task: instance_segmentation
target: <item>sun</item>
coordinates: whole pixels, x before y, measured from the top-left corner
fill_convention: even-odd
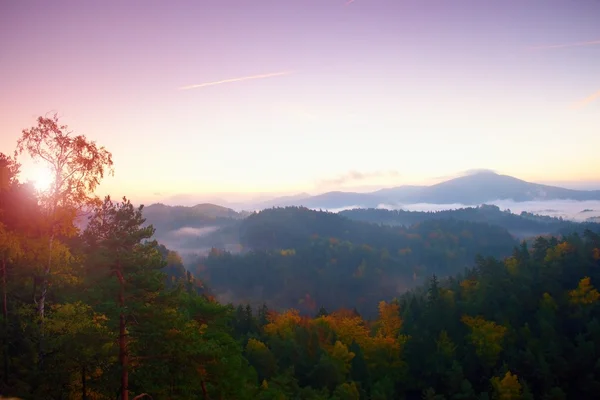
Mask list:
[[[41,192],[44,192],[50,189],[54,179],[52,174],[50,170],[46,168],[38,168],[34,173],[33,177],[33,181],[35,189]]]

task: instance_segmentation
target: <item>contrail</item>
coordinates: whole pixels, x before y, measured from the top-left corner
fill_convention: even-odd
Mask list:
[[[600,91],[597,92],[573,104],[570,108],[573,109],[578,109],[583,107],[596,100],[596,99],[600,99]]]
[[[574,47],[587,46],[600,45],[600,40],[596,40],[592,41],[581,42],[562,44],[554,45],[536,46],[527,48],[530,50],[541,50],[548,49],[563,48]]]
[[[278,76],[287,75],[292,73],[295,71],[283,71],[279,72],[248,76],[228,79],[217,81],[209,82],[187,86],[181,87],[178,89],[184,90],[197,88],[216,85],[227,83],[258,79],[268,78]]]
[[[348,0],[345,4],[345,6],[347,6],[354,2],[356,0]]]

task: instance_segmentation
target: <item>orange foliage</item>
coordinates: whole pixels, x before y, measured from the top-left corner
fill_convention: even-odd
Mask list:
[[[316,323],[326,323],[330,328],[334,330],[342,343],[348,346],[351,345],[352,341],[356,341],[361,347],[365,345],[369,337],[369,330],[361,317],[356,315],[351,310],[342,310],[316,319]]]
[[[596,302],[600,299],[600,294],[594,287],[591,283],[591,279],[588,277],[584,277],[579,283],[577,288],[569,292],[570,301],[574,304],[587,305],[592,304]]]
[[[388,304],[384,301],[381,301],[378,306],[379,310],[379,317],[378,324],[379,328],[376,337],[391,338],[395,339],[398,335],[403,323],[400,317],[399,306],[398,304],[393,302]]]
[[[469,294],[476,290],[479,284],[479,282],[474,279],[466,279],[460,282],[460,284],[461,288],[463,289],[464,293],[468,295]]]
[[[554,247],[547,250],[546,255],[544,261],[549,262],[555,261],[559,259],[564,256],[564,255],[574,251],[574,247],[567,242],[564,242],[559,244]]]
[[[490,381],[494,390],[494,394],[493,398],[499,400],[505,400],[522,399],[522,387],[518,380],[517,375],[513,375],[509,370],[505,375],[503,379],[496,377],[492,378]]]
[[[599,261],[600,259],[600,249],[598,248],[594,248],[593,251],[593,256],[594,260]]]
[[[292,309],[280,314],[270,313],[266,316],[269,322],[264,328],[265,332],[270,335],[277,335],[283,338],[286,338],[292,335],[295,329],[300,323],[302,319],[299,315],[298,311],[294,309]]]

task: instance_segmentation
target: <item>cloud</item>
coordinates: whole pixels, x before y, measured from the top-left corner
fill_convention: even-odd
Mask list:
[[[533,46],[528,48],[530,50],[541,50],[552,49],[563,48],[576,47],[589,46],[600,45],[600,40],[593,40],[595,41],[578,42],[561,44],[553,45]]]
[[[590,103],[598,99],[600,99],[600,91],[597,91],[597,92],[575,103],[571,105],[570,109],[579,109],[584,107]]]
[[[280,72],[276,72],[264,74],[233,78],[217,81],[209,82],[181,87],[178,89],[185,90],[204,87],[217,85],[227,83],[237,82],[249,80],[263,79],[273,77],[287,75],[291,74],[295,71],[282,71]]]
[[[592,200],[582,201],[570,200],[566,199],[562,200],[542,200],[519,202],[507,199],[487,201],[484,204],[496,205],[502,210],[510,209],[512,213],[519,214],[524,211],[540,215],[545,215],[555,217],[562,217],[566,219],[582,222],[590,218],[600,217],[600,201]],[[472,207],[474,206],[456,203],[449,204],[415,203],[413,204],[391,205],[380,204],[378,208],[382,208],[391,210],[400,209],[408,211],[436,211],[449,210]],[[586,212],[583,210],[591,210]]]
[[[320,186],[337,186],[352,182],[362,181],[370,179],[388,177],[398,177],[402,175],[399,172],[391,170],[393,171],[380,171],[366,172],[350,171],[346,173],[330,179],[324,179],[319,181],[318,184]]]
[[[353,3],[355,0],[349,0],[343,5],[347,6]]]
[[[209,226],[207,227],[198,228],[192,227],[183,227],[176,230],[170,231],[169,234],[175,237],[187,237],[191,236],[194,237],[198,237],[205,236],[218,230],[218,226]]]

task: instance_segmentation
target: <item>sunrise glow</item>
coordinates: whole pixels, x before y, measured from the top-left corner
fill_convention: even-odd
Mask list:
[[[32,180],[34,184],[35,189],[40,192],[44,192],[48,191],[51,187],[54,180],[54,178],[50,170],[42,167],[38,167],[33,173]]]

